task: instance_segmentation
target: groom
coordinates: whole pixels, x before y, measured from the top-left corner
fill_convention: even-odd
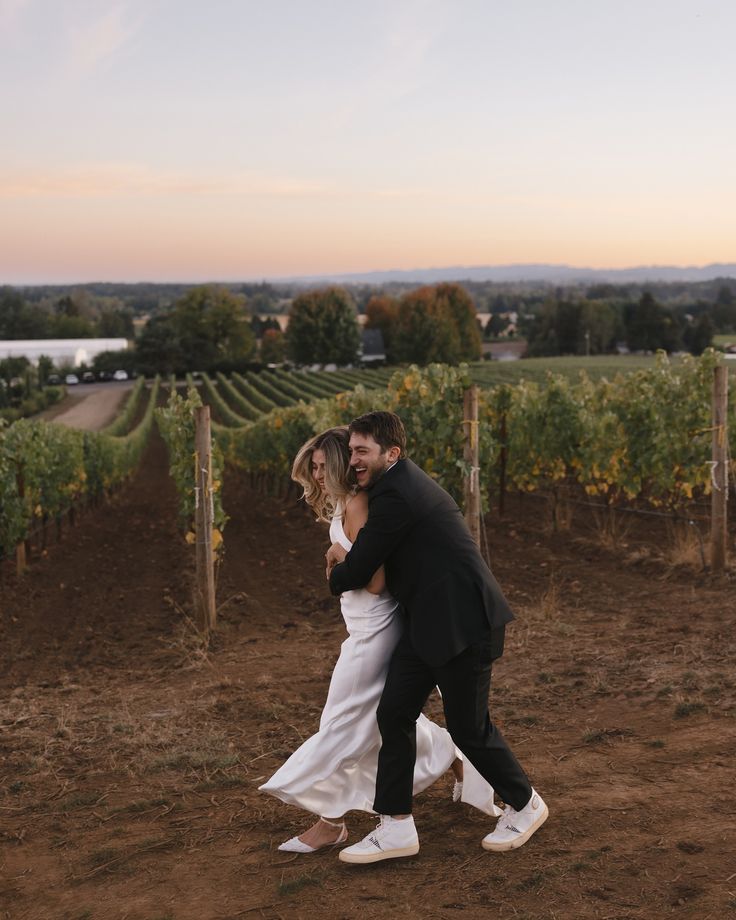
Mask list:
[[[499,587],[477,547],[453,498],[405,456],[406,438],[401,418],[390,412],[374,411],[355,419],[350,426],[350,462],[359,487],[369,494],[369,516],[349,553],[337,543],[330,547],[326,559],[331,592],[336,595],[365,586],[378,568],[384,564],[388,591],[399,601],[407,618],[405,632],[393,655],[377,715],[382,741],[379,757],[374,807],[382,822],[367,838],[340,852],[340,860],[351,863],[366,863],[416,854],[420,845],[411,812],[415,745],[415,723],[429,694],[436,685],[441,691],[447,726],[457,746],[507,805],[494,830],[481,841],[485,849],[499,851],[520,847],[545,821],[549,811],[489,717],[488,706],[492,661],[502,654],[505,625],[514,617]]]

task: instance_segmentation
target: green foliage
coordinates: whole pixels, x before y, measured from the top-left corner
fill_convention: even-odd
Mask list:
[[[553,482],[576,482],[590,494],[604,496],[608,503],[640,498],[655,506],[677,507],[691,500],[695,491],[710,493],[710,397],[716,354],[709,350],[699,361],[689,357],[676,364],[661,353],[652,367],[624,376],[594,382],[583,373],[577,383],[549,375],[546,384],[522,382],[506,391],[492,390],[488,398],[492,407],[504,392],[508,443],[508,482],[523,490],[531,491]],[[488,419],[497,431],[502,411],[496,404]]]
[[[181,397],[172,387],[167,406],[156,410],[157,425],[168,447],[170,473],[176,485],[179,498],[179,512],[181,525],[191,533],[193,532],[197,494],[197,473],[195,461],[195,419],[194,410],[203,404],[199,394],[194,387],[189,386],[186,397]],[[227,520],[221,501],[221,489],[223,473],[223,457],[218,442],[213,442],[212,458],[214,527],[218,532],[218,537],[212,541],[215,548],[221,547],[221,536]]]
[[[549,299],[543,306],[528,331],[528,352],[529,356],[603,354],[613,350],[618,336],[623,334],[620,318],[616,309],[605,301]]]
[[[248,420],[231,409],[207,373],[201,373],[202,384],[205,395],[205,402],[212,406],[219,423],[231,427],[240,427],[247,424]]]
[[[354,363],[357,359],[361,338],[357,320],[355,305],[347,292],[341,288],[331,287],[325,289],[308,291],[299,295],[292,303],[286,336],[287,350],[290,358],[297,364],[326,364],[333,363],[341,365]]]
[[[255,338],[249,322],[244,299],[222,287],[212,285],[193,288],[180,298],[169,313],[152,319],[142,330],[137,346],[137,357],[140,367],[146,372],[184,373],[196,370],[214,371],[248,362],[255,350]]]
[[[405,294],[399,302],[389,333],[390,349],[387,344],[389,361],[415,363],[424,365],[436,362],[456,364],[462,361],[472,361],[480,358],[481,340],[474,304],[461,285],[444,283],[433,286],[426,286]],[[380,303],[372,309],[379,314],[377,319],[371,320],[383,330],[393,314],[389,305]]]
[[[260,359],[265,364],[280,364],[285,360],[286,354],[286,342],[284,334],[278,329],[269,328],[264,330],[261,343],[260,352]]]
[[[479,398],[481,479],[485,492],[498,481],[497,461],[502,443],[507,447],[507,485],[528,491],[562,483],[574,484],[612,504],[634,499],[673,509],[710,490],[710,394],[717,355],[711,351],[698,360],[689,357],[675,363],[661,353],[651,365],[630,374],[596,380],[582,372],[576,382],[550,373],[543,382],[502,383],[482,391]],[[401,415],[407,429],[410,456],[460,501],[463,493],[463,391],[471,382],[474,368],[434,365],[421,369],[415,366],[394,373],[385,391],[367,390],[363,387],[295,407],[277,409],[244,428],[217,429],[216,436],[228,460],[248,470],[288,476],[295,452],[313,434],[373,409],[388,409]],[[731,450],[736,453],[736,402],[732,394],[730,412]]]
[[[315,433],[335,425],[346,423],[358,415],[379,408],[398,412],[406,424],[410,456],[460,501],[463,490],[463,392],[470,382],[467,366],[458,368],[435,365],[426,368],[413,367],[395,373],[386,391],[366,390],[363,386],[304,405],[276,410],[244,429],[217,429],[216,436],[228,461],[250,471],[289,475],[293,459],[301,445]],[[489,429],[481,429],[481,464],[486,469],[493,463],[495,455]]]
[[[73,501],[83,496],[98,497],[127,478],[135,469],[149,435],[159,383],[158,378],[151,390],[147,411],[138,426],[125,437],[115,437],[99,432],[85,432],[42,421],[26,419],[0,431],[0,484],[3,500],[0,509],[0,552],[8,552],[30,532],[34,522],[58,515],[70,507]]]
[[[145,387],[145,379],[140,376],[136,381],[129,394],[123,410],[106,428],[102,429],[103,433],[115,437],[123,435],[128,431],[138,412]]]
[[[650,292],[644,292],[638,304],[629,306],[625,314],[626,324],[626,340],[630,349],[655,351],[661,349],[670,352],[675,350],[680,346],[682,332],[674,312],[666,309],[656,301]]]
[[[35,415],[61,400],[65,394],[64,386],[49,386],[35,392],[23,399],[16,406],[0,409],[0,418],[10,423],[26,417]]]

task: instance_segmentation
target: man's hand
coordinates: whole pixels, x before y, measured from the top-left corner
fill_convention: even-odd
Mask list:
[[[343,546],[338,543],[333,543],[325,555],[326,563],[326,575],[328,582],[330,577],[331,572],[335,565],[343,562],[347,554],[347,552]]]

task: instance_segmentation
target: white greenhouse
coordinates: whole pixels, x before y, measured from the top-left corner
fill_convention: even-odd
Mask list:
[[[56,367],[69,366],[77,367],[83,364],[90,364],[97,355],[106,351],[119,351],[128,347],[128,340],[124,338],[82,338],[74,339],[0,340],[0,359],[22,357],[26,357],[31,363],[36,364],[42,355],[51,359]]]

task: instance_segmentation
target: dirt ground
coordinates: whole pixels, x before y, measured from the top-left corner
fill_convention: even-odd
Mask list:
[[[328,595],[321,571],[327,532],[294,503],[259,496],[236,473],[226,476],[227,554],[218,587],[220,628],[205,650],[184,618],[190,607],[191,554],[176,530],[176,501],[162,444],[155,437],[135,481],[108,506],[85,514],[59,545],[51,545],[20,584],[6,568],[0,585],[0,918],[21,920],[233,920],[237,918],[599,918],[603,920],[736,917],[736,854],[734,577],[717,582],[662,560],[663,537],[653,528],[607,549],[582,518],[560,535],[547,529],[538,503],[511,501],[505,520],[487,519],[493,568],[518,613],[494,676],[490,708],[550,807],[550,820],[528,845],[508,854],[490,854],[479,846],[492,821],[450,800],[451,776],[417,798],[416,817],[422,848],[417,858],[365,867],[339,864],[335,851],[300,857],[277,852],[276,845],[305,826],[305,815],[257,792],[257,786],[315,729],[343,634],[336,600]],[[372,828],[375,819],[356,813],[350,819],[351,843]],[[443,718],[434,698],[429,714]]]

